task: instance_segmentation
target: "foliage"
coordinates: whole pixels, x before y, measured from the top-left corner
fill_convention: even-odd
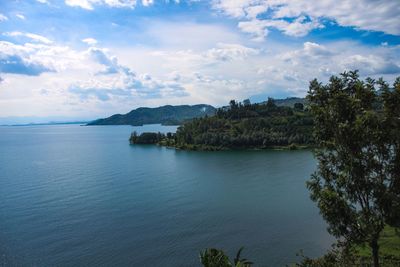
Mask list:
[[[306,98],[292,97],[287,97],[289,98],[281,99],[275,99],[274,101],[277,106],[281,106],[294,107],[294,106],[296,103],[300,103],[304,106],[308,105],[308,101]]]
[[[301,267],[352,267],[350,266],[359,267],[369,267],[373,266],[373,262],[371,260],[371,251],[364,245],[353,246],[348,247],[347,244],[340,244],[338,245],[334,245],[332,250],[328,251],[326,254],[319,258],[314,259],[309,257],[304,256],[302,252],[298,255],[303,259],[301,261],[292,266]],[[381,250],[380,251],[380,265],[383,267],[387,267],[400,266],[400,237],[395,228],[389,227],[387,226],[380,237],[379,242]]]
[[[221,250],[213,248],[210,248],[200,252],[200,260],[201,264],[205,267],[248,267],[254,264],[246,259],[242,259],[241,257],[241,253],[243,249],[243,247],[238,250],[238,251],[233,261],[233,263],[226,254]]]
[[[301,103],[295,103],[294,106],[295,109],[299,110],[303,110],[304,109],[304,105]]]
[[[316,80],[311,81],[308,98],[315,122],[314,135],[316,144],[320,149],[315,153],[319,163],[317,170],[308,183],[312,200],[316,201],[324,218],[329,224],[328,231],[348,245],[361,244],[367,242],[371,248],[375,266],[379,266],[379,252],[378,239],[386,223],[397,227],[400,221],[400,109],[398,104],[400,99],[400,79],[396,80],[394,87],[390,88],[383,80],[375,81],[369,78],[364,82],[359,79],[358,72],[341,73],[341,77],[331,77],[329,84],[323,85]]]
[[[380,250],[380,257],[397,259],[400,266],[400,229],[388,226],[385,227],[381,234],[378,242]],[[356,251],[356,254],[362,257],[369,258],[372,256],[368,244],[364,244],[355,247]]]
[[[162,140],[166,138],[166,136],[165,135],[160,133],[159,131],[158,133],[148,132],[143,133],[140,135],[138,135],[136,131],[132,133],[131,136],[129,140],[131,144],[156,144],[160,142]]]
[[[243,104],[234,100],[230,101],[229,106],[218,109],[215,116],[194,119],[178,128],[174,141],[176,147],[187,149],[213,150],[243,148],[259,148],[286,147],[292,144],[292,148],[297,148],[303,146],[308,146],[313,144],[312,135],[312,130],[313,120],[309,112],[299,108],[295,109],[291,107],[283,106],[277,106],[271,97],[266,103],[256,104],[251,104],[249,100],[245,100]]]
[[[143,107],[133,110],[126,114],[116,114],[110,117],[96,120],[92,122],[88,123],[88,125],[129,125],[140,126],[146,124],[157,124],[159,123],[165,125],[178,125],[184,122],[193,118],[202,117],[207,115],[209,116],[215,114],[215,108],[209,105],[200,104],[191,106],[187,105],[174,106],[168,105],[160,107],[154,108],[149,108]]]

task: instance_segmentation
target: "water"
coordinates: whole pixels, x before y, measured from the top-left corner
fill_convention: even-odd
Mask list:
[[[148,145],[129,146],[128,137],[133,130],[174,131],[175,127],[148,126],[144,127],[116,126],[102,126],[84,127],[76,125],[59,125],[55,126],[0,127],[0,265],[11,266],[199,266],[198,252],[207,247],[221,247],[232,256],[240,246],[245,246],[244,256],[254,261],[257,266],[283,266],[298,259],[295,254],[301,249],[309,256],[319,256],[328,249],[332,241],[314,203],[310,199],[305,183],[316,164],[310,151],[262,151],[196,152],[180,151]]]

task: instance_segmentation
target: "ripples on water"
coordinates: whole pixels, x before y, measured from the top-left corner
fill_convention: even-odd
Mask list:
[[[332,240],[325,231],[326,227],[315,206],[309,199],[305,183],[316,164],[310,151],[245,151],[223,152],[189,152],[150,146],[130,146],[127,139],[134,128],[127,126],[103,126],[83,127],[76,125],[58,125],[54,126],[0,127],[0,265],[47,266],[198,266],[198,251],[207,247],[223,248],[232,256],[240,246],[245,246],[244,256],[256,262],[256,266],[282,266],[297,259],[295,253],[303,249],[306,255],[315,256],[321,255],[329,246]],[[153,126],[134,127],[138,131],[174,131],[176,127]]]

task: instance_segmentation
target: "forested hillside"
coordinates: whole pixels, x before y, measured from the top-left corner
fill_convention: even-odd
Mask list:
[[[277,106],[274,100],[270,98],[267,102],[258,104],[251,104],[249,100],[242,101],[243,103],[232,100],[227,107],[217,109],[215,116],[206,116],[202,118],[196,118],[186,123],[179,127],[175,135],[164,136],[159,134],[157,138],[141,138],[136,135],[132,135],[131,139],[131,143],[161,143],[159,144],[185,149],[216,150],[242,148],[266,148],[287,147],[294,148],[312,145],[312,131],[313,119],[302,103],[295,103],[293,108],[286,106]]]
[[[193,118],[202,117],[208,115],[213,115],[216,109],[212,106],[203,104],[194,105],[193,106],[187,105],[174,106],[168,105],[155,108],[151,108],[143,107],[133,110],[126,114],[116,114],[110,117],[96,120],[87,124],[88,125],[127,125],[140,126],[146,124],[180,125],[184,122]]]

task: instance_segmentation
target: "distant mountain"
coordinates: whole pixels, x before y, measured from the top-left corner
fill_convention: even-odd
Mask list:
[[[168,105],[155,108],[151,108],[143,107],[133,110],[126,114],[115,114],[110,117],[96,120],[88,123],[87,125],[127,125],[140,126],[146,124],[178,125],[183,123],[183,122],[194,118],[215,115],[216,110],[212,105],[200,104],[198,105],[182,105],[176,106]]]
[[[53,122],[35,123],[18,124],[4,125],[0,125],[1,126],[38,126],[55,125],[64,125],[79,124],[83,125],[89,122],[87,121],[73,121],[71,122]]]
[[[278,106],[294,107],[294,104],[297,103],[301,103],[304,105],[308,104],[307,103],[307,101],[305,98],[293,97],[287,97],[289,98],[281,99],[274,99],[275,104]],[[266,101],[262,103],[265,104],[266,102]]]

